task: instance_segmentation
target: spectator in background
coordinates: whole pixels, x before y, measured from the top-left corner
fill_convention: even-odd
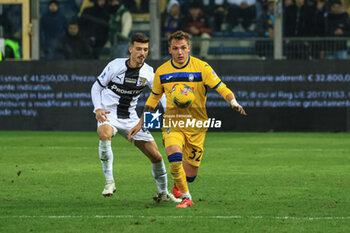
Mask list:
[[[16,40],[8,38],[2,40],[4,40],[4,53],[3,55],[5,59],[21,59],[21,50],[20,45]]]
[[[56,49],[55,56],[56,59],[74,60],[77,59],[91,59],[92,57],[92,52],[90,47],[87,42],[79,33],[79,28],[77,20],[74,19],[69,23],[68,28],[66,34],[62,37],[60,38],[59,43]]]
[[[311,37],[316,35],[316,27],[315,23],[316,19],[316,7],[313,5],[307,5],[304,0],[295,0],[295,4],[290,5],[285,8],[284,13],[284,29],[285,37]],[[311,59],[311,48],[310,42],[306,41],[295,40],[291,40],[286,42],[286,48],[285,46],[286,55],[288,59]]]
[[[348,14],[350,14],[350,2],[348,0],[344,0],[342,1],[344,9]]]
[[[267,9],[265,13],[261,15],[256,24],[256,31],[258,36],[261,37],[266,37],[270,39],[274,39],[274,0],[268,0],[268,1],[264,3],[262,7]],[[256,51],[260,58],[264,59],[262,60],[268,59],[272,59],[273,57],[273,41],[271,40],[258,40],[255,47]]]
[[[348,14],[344,10],[342,6],[342,2],[339,0],[334,0],[330,2],[330,11],[326,17],[325,22],[325,35],[329,37],[345,37],[350,36],[350,23]],[[347,59],[347,44],[346,40],[338,40],[334,41],[328,41],[326,49],[326,55],[328,59]]]
[[[40,44],[41,48],[44,58],[49,59],[54,59],[54,52],[58,43],[59,39],[65,32],[67,26],[67,22],[65,16],[60,12],[59,7],[59,3],[55,0],[51,0],[48,5],[48,11],[41,17],[40,24]]]
[[[285,8],[284,15],[285,19],[284,21],[285,37],[301,37],[314,36],[315,34],[315,30],[316,8],[313,4],[312,6],[305,4],[305,0],[295,0],[295,4],[290,5]]]
[[[149,13],[149,0],[127,0],[122,3],[124,4],[126,8],[130,10],[130,12],[140,14],[145,13]]]
[[[108,31],[109,13],[106,6],[106,0],[94,0],[94,6],[85,8],[79,20],[79,26],[81,34],[85,39],[87,39],[93,51],[93,56],[95,59],[99,59],[99,55],[107,40],[108,36]]]
[[[231,26],[233,30],[239,30],[236,28],[240,25],[241,25],[245,31],[250,31],[254,30],[254,21],[256,17],[256,10],[255,3],[256,5],[256,0],[227,0],[228,4],[229,4],[228,9],[228,19],[227,19]]]
[[[284,6],[285,8],[290,6],[293,5],[293,0],[284,0]]]
[[[256,21],[259,21],[263,15],[264,14],[265,14],[268,9],[267,10],[268,6],[267,8],[268,3],[267,2],[269,1],[265,0],[256,0]]]
[[[325,17],[327,16],[328,12],[328,5],[326,1],[327,0],[318,0],[316,3],[316,36],[324,36],[325,34]]]
[[[316,40],[311,43],[312,47],[312,58],[317,59],[325,59],[325,47],[328,42],[329,41],[323,40],[319,40],[320,37],[324,37],[325,35],[325,18],[328,12],[328,4],[326,0],[315,0],[314,3],[316,8],[315,29],[315,35],[318,39]],[[311,0],[309,0],[310,3]]]
[[[176,0],[171,0],[168,4],[167,10],[167,14],[166,19],[164,23],[164,36],[167,38],[174,32],[178,31],[180,28],[180,6],[178,1]]]
[[[228,11],[225,6],[225,0],[204,0],[202,1],[203,5],[203,9],[204,13],[208,18],[209,16],[209,24],[210,28],[214,31],[223,31],[227,30],[226,23],[226,19],[228,12]]]
[[[191,35],[192,38],[194,38],[192,46],[195,47],[199,45],[199,56],[200,58],[205,60],[207,57],[210,44],[210,36],[212,32],[212,31],[208,26],[208,21],[206,17],[205,17],[201,8],[201,4],[195,3],[191,5],[191,6],[188,14],[184,21],[183,26],[183,30]]]
[[[111,16],[109,23],[109,31],[108,35],[111,46],[111,55],[112,59],[119,57],[127,57],[129,52],[128,49],[130,32],[132,27],[132,16],[129,10],[123,5],[121,0],[109,0],[109,5]]]
[[[6,38],[11,38],[17,41],[21,41],[22,39],[22,17],[18,17],[22,15],[22,8],[20,5],[16,4],[11,4],[9,5],[1,5],[2,7],[2,11],[0,15],[0,26],[2,26],[3,32],[2,30],[3,35],[2,36]]]
[[[94,5],[94,3],[89,0],[80,0],[79,3],[76,4],[80,6],[80,7],[78,15],[78,17],[80,17],[85,9],[89,7],[93,7]],[[77,1],[79,0],[75,0]]]

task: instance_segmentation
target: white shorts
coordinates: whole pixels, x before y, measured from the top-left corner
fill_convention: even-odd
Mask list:
[[[118,118],[116,112],[114,111],[109,111],[111,112],[107,115],[107,119],[102,123],[98,122],[96,127],[100,127],[102,125],[107,124],[111,126],[113,128],[114,132],[113,137],[117,132],[125,138],[128,139],[128,135],[131,129],[138,124],[140,119],[139,118],[136,113],[134,114],[130,114],[130,118],[128,119],[122,119]],[[136,135],[131,137],[132,138],[132,142],[137,141],[154,141],[154,139],[150,132],[146,129],[142,128]]]

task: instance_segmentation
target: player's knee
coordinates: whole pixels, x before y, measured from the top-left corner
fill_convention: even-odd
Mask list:
[[[150,159],[152,163],[158,163],[162,161],[162,157],[160,153],[158,152],[156,153],[154,153],[151,157]]]
[[[109,125],[105,124],[103,125],[99,127],[98,126],[97,132],[99,136],[99,139],[103,141],[110,141],[113,136],[114,130],[113,132],[113,128]]]
[[[194,181],[196,177],[197,176],[190,177],[186,176],[187,183],[188,182],[190,183],[194,182]]]
[[[98,136],[99,134],[99,139],[102,141],[110,141],[112,137],[112,136],[109,132],[103,131],[99,131]]]

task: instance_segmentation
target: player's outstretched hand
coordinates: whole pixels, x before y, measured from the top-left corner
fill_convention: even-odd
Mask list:
[[[131,137],[135,135],[141,130],[142,126],[142,122],[140,121],[138,124],[131,129],[128,135],[128,141],[131,142]]]
[[[96,118],[98,122],[103,123],[107,118],[107,114],[111,113],[109,112],[111,111],[105,111],[101,109],[97,109],[96,112]]]
[[[232,105],[232,108],[241,114],[245,116],[247,115],[247,114],[241,105],[237,104],[239,105]]]

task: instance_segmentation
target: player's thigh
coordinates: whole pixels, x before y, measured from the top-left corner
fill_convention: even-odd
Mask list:
[[[190,165],[194,167],[199,167],[202,160],[203,154],[204,149],[203,148],[205,137],[205,133],[201,132],[202,133],[190,134],[186,134],[186,142],[183,149],[183,161]]]
[[[131,137],[132,144],[133,143],[135,143],[137,141],[145,141],[147,142],[154,141],[154,139],[152,135],[148,129],[146,129],[142,128],[137,134]],[[118,130],[119,134],[125,138],[127,140],[128,140],[128,136],[131,129],[131,127],[125,127],[121,124],[119,124]]]
[[[162,161],[162,157],[155,142],[156,141],[142,141],[138,140],[134,142],[136,147],[146,155],[150,160],[153,163],[161,162]]]
[[[116,129],[116,128],[111,125],[107,123],[106,123],[98,126],[97,130],[98,136],[99,134],[99,139],[105,141],[111,140],[111,139],[115,134],[117,130]]]
[[[163,132],[163,142],[165,149],[166,147],[166,152],[168,156],[175,153],[182,153],[182,149],[185,142],[185,138],[182,132]]]

